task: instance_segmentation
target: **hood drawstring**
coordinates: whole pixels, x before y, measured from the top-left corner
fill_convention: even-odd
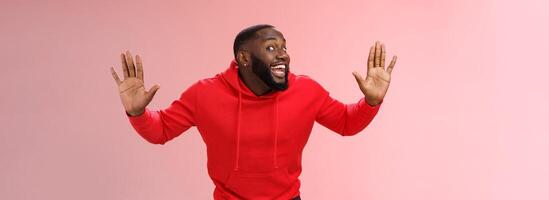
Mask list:
[[[239,167],[239,162],[240,140],[240,133],[241,123],[242,101],[242,95],[239,91],[238,106],[237,118],[236,137],[236,159],[235,164],[234,171],[238,171]],[[277,157],[278,135],[278,123],[279,119],[278,114],[278,96],[276,96],[275,98],[274,115],[275,113],[274,128],[274,149],[273,153],[274,167],[276,170],[278,167]]]
[[[239,161],[239,156],[240,138],[241,119],[242,103],[242,95],[240,91],[240,87],[238,83],[238,96],[239,94],[238,101],[237,123],[236,136],[236,158],[234,171],[238,171],[239,165],[238,167]]]
[[[236,156],[235,162],[234,171],[238,171],[239,170],[239,166],[240,144],[241,125],[242,117],[242,93],[241,88],[239,83],[234,84],[236,85],[238,92],[238,109],[237,114],[236,137]],[[278,135],[278,125],[279,121],[278,110],[278,106],[279,96],[277,95],[275,96],[274,117],[274,147],[273,156],[274,168],[277,169],[278,167],[277,157]],[[238,81],[238,76],[237,79]]]
[[[278,168],[277,157],[277,151],[278,133],[278,96],[276,96],[275,99],[275,113],[274,130],[275,134],[274,143],[274,166],[276,170]]]

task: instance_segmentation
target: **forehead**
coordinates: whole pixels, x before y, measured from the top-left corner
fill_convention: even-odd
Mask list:
[[[262,29],[256,32],[256,41],[263,42],[271,40],[280,40],[285,42],[286,41],[282,33],[277,30],[273,28],[264,28],[266,29]]]

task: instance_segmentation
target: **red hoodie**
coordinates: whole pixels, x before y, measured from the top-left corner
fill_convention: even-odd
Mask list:
[[[299,195],[302,152],[310,134],[315,121],[328,128],[344,136],[354,135],[364,129],[372,121],[380,106],[370,107],[362,97],[358,103],[346,105],[330,97],[327,91],[308,76],[288,74],[288,90],[257,96],[239,79],[237,63],[233,60],[226,71],[211,78],[200,80],[189,88],[166,109],[158,111],[145,110],[144,114],[136,117],[129,117],[131,124],[140,135],[148,141],[155,144],[162,144],[178,136],[192,126],[196,126],[207,147],[207,161],[208,172],[215,185],[214,199],[251,199],[255,200],[272,199],[288,200]]]

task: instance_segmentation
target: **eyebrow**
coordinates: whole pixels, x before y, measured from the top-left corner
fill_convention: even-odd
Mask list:
[[[275,40],[278,38],[274,37],[269,37],[263,40],[266,41],[271,40]],[[286,41],[286,39],[284,38],[282,38],[285,43]]]

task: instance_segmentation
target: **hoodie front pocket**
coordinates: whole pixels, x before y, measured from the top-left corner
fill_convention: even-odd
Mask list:
[[[277,197],[290,188],[291,184],[287,168],[278,168],[270,172],[259,173],[236,171],[232,171],[227,180],[225,185],[227,189],[231,191],[235,195],[244,199],[271,199]]]

